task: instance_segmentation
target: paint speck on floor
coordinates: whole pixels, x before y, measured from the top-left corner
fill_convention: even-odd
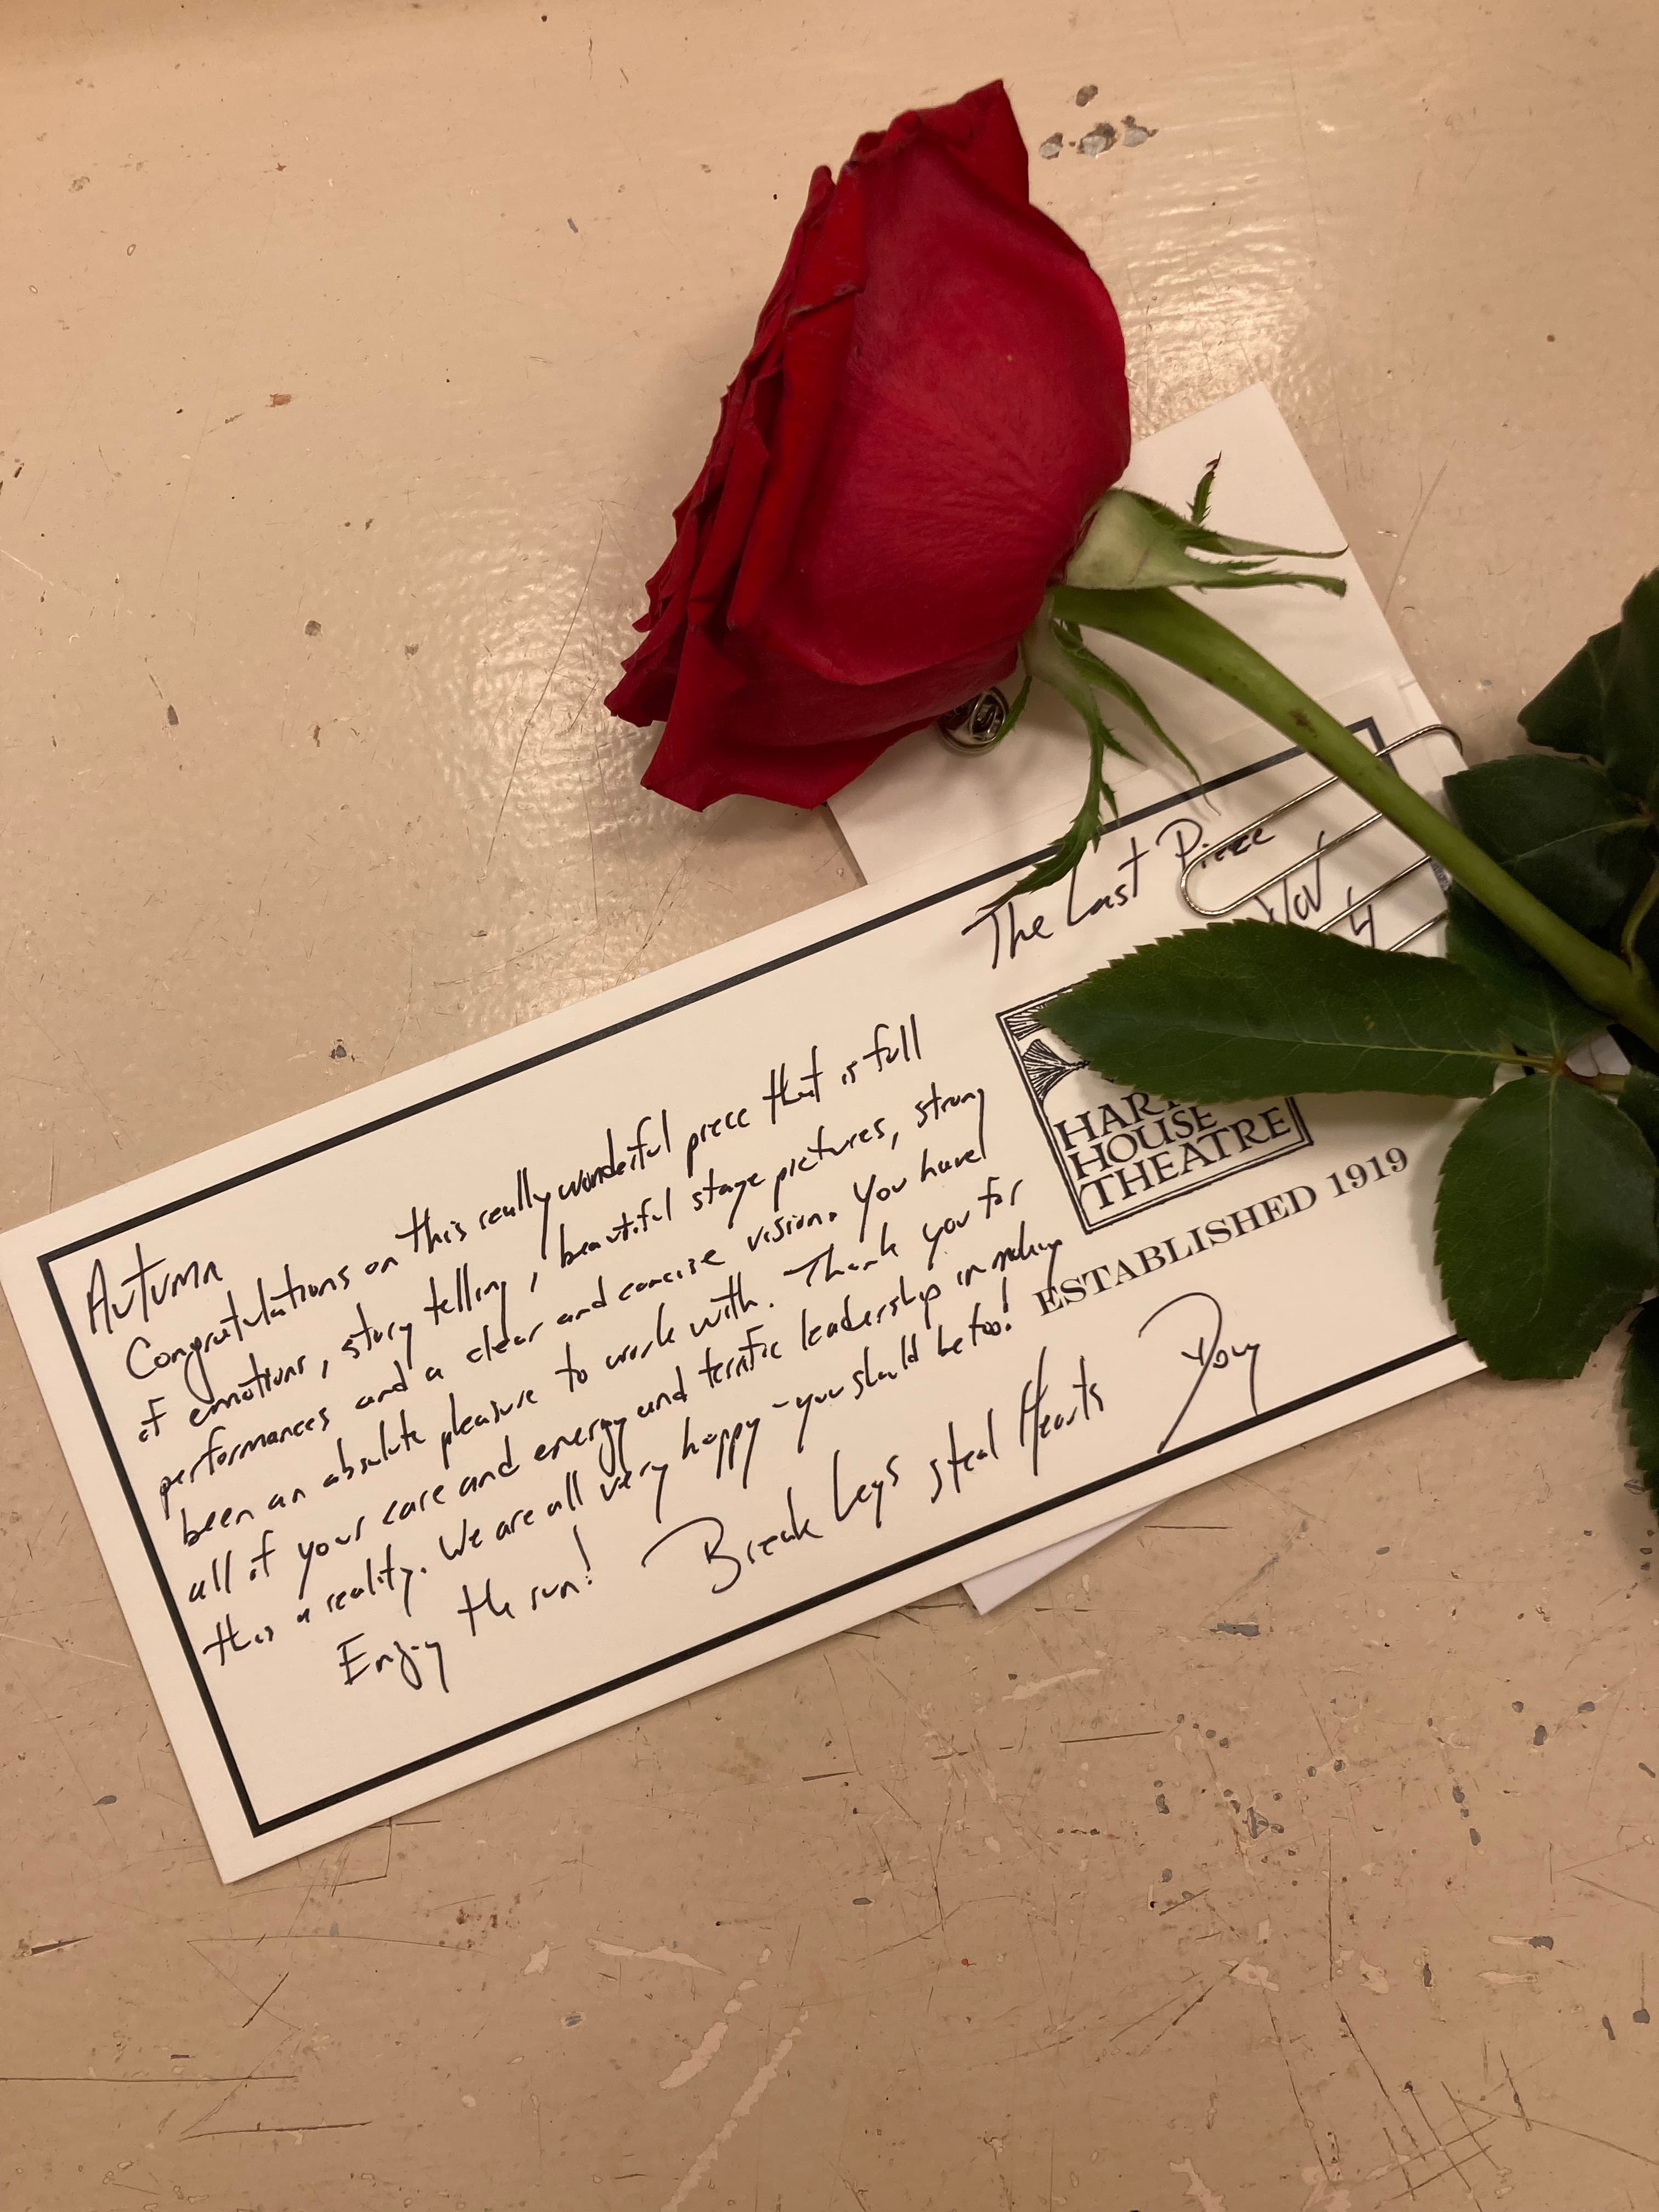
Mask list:
[[[1116,142],[1118,134],[1115,125],[1103,120],[1091,128],[1079,141],[1079,151],[1088,157],[1097,157],[1109,150]]]
[[[661,1944],[649,1950],[642,1950],[623,1944],[617,1944],[591,1936],[588,1940],[591,1948],[605,1956],[632,1959],[670,1964],[698,1972],[715,1971],[689,1954]]]
[[[678,2089],[702,2072],[718,2051],[728,2032],[727,2021],[721,2020],[714,2023],[707,2030],[699,2044],[689,2057],[675,2068],[659,2082],[659,2087],[666,2092]]]
[[[1263,1965],[1246,1960],[1239,1962],[1231,1971],[1231,1978],[1249,1986],[1260,1988],[1270,1991],[1277,1991],[1279,1986],[1271,1977],[1268,1969]]]
[[[1187,2176],[1189,2185],[1184,2195],[1198,2205],[1200,2212],[1227,2212],[1227,2207],[1222,2197],[1209,2187],[1196,2170],[1193,2161],[1188,2159],[1178,2162],[1171,2161],[1169,2168],[1173,2174]]]
[[[1090,82],[1079,88],[1074,96],[1076,106],[1080,108],[1085,106],[1097,96],[1098,86]]]
[[[1056,131],[1041,142],[1037,149],[1040,160],[1054,160],[1058,158],[1062,149],[1064,142],[1062,133]]]
[[[786,2034],[732,2109],[725,2123],[702,2151],[663,2208],[663,2212],[678,2212],[697,2188],[744,2118],[753,2110],[787,2058],[809,2016],[803,2010],[793,2028]]]

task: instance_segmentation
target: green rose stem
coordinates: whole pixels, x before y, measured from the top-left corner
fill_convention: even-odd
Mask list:
[[[1659,995],[1620,958],[1591,942],[1539,900],[1334,717],[1235,633],[1168,588],[1103,590],[1060,586],[1051,592],[1052,612],[1061,620],[1127,639],[1212,684],[1304,750],[1444,866],[1455,879],[1553,966],[1582,999],[1659,1050]]]

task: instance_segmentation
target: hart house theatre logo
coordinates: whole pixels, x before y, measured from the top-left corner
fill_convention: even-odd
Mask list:
[[[1188,1105],[1115,1085],[1077,1061],[1040,1022],[1040,1000],[999,1013],[998,1019],[1085,1231],[1107,1228],[1175,1197],[1188,1197],[1241,1170],[1308,1147],[1313,1141],[1295,1098],[1282,1097],[1244,1107]]]

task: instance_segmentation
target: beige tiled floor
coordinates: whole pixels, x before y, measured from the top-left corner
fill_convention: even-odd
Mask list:
[[[813,164],[899,107],[1004,74],[1030,140],[1080,131],[1077,87],[1156,135],[1035,167],[1037,193],[1093,254],[1121,305],[1143,430],[1263,377],[1291,420],[1430,690],[1478,749],[1504,742],[1516,705],[1656,554],[1654,13],[1634,0],[1322,0],[739,4],[12,3],[0,16],[0,1206],[15,1221],[834,894],[852,878],[827,823],[741,801],[694,820],[637,789],[644,745],[599,700]],[[1607,1367],[1563,1389],[1470,1385],[1216,1486],[981,1624],[947,1598],[226,1892],[216,1879],[9,1323],[0,1464],[0,2203],[17,2212],[781,2206],[787,2212],[1370,2212],[1394,2203],[1603,2212],[1659,2204],[1650,1966],[1659,1984],[1652,1528],[1615,1441]]]

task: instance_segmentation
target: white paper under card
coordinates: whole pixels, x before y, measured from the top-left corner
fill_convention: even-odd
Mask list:
[[[1468,1370],[1424,1263],[1434,1166],[1455,1121],[1433,1103],[1317,1099],[1184,1110],[1076,1072],[1040,1025],[1040,1001],[1139,939],[1182,925],[1176,874],[1194,841],[1271,803],[1301,757],[1127,814],[1067,886],[986,915],[1030,848],[1011,835],[897,878],[58,1213],[0,1239],[0,1275],[222,1872],[241,1875]]]

